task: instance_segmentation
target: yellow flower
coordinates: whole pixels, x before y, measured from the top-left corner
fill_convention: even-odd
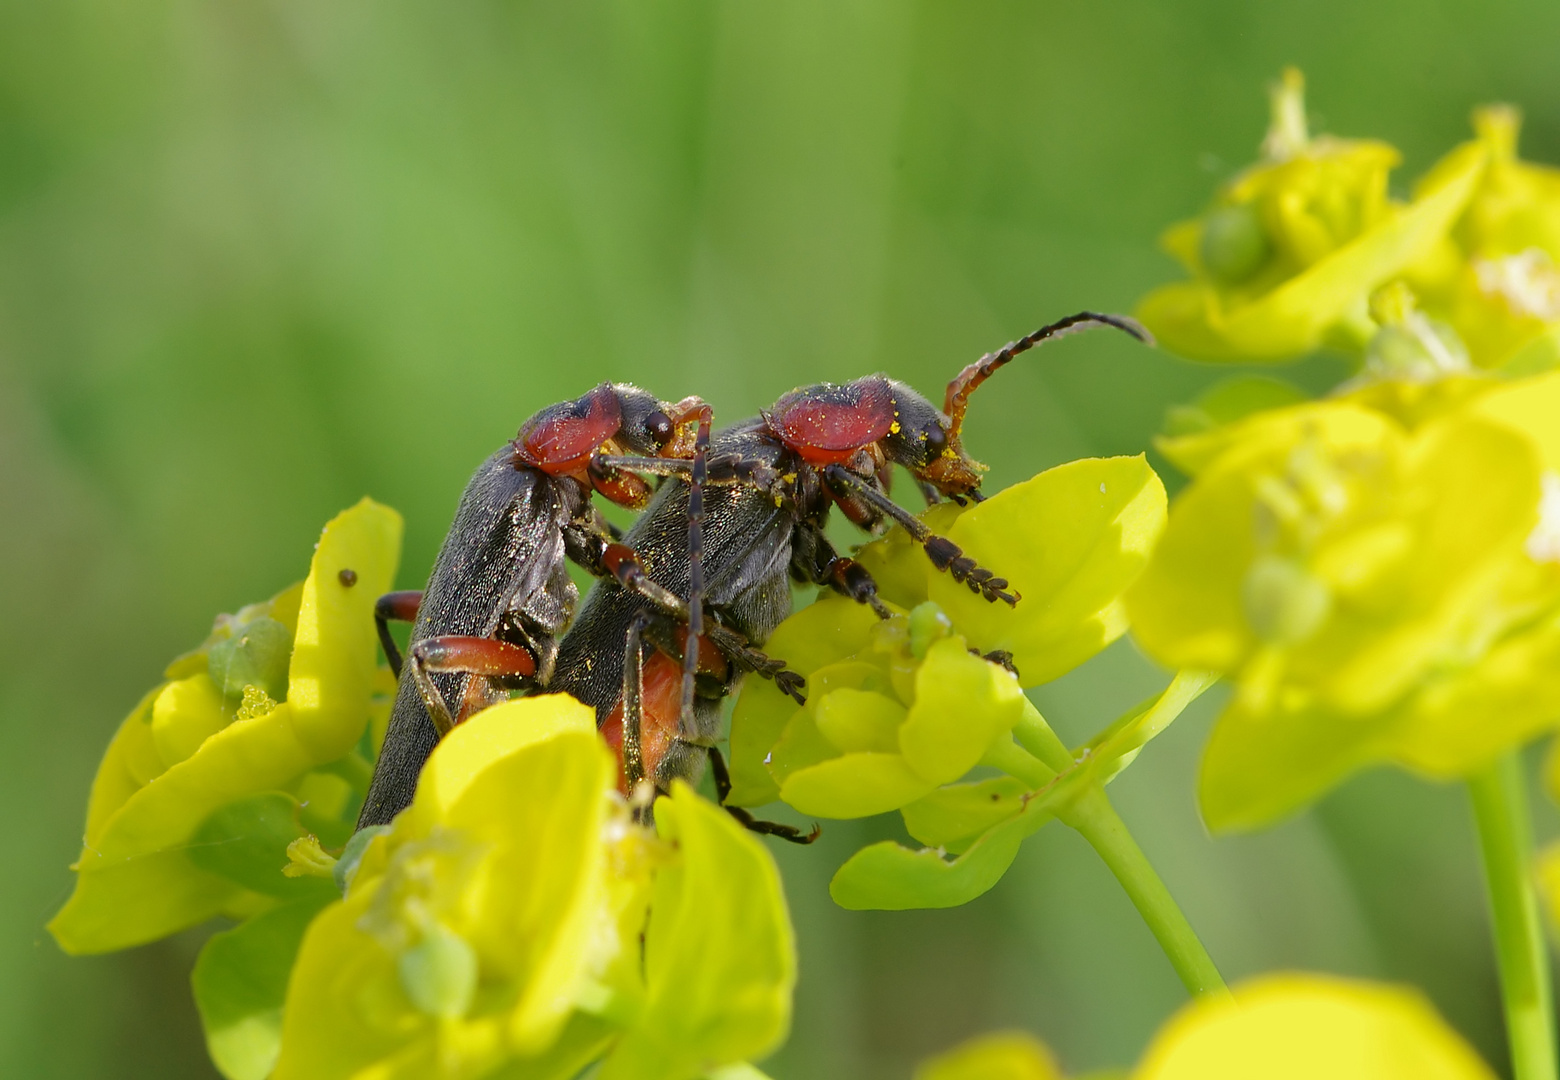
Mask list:
[[[1170,667],[1214,670],[1234,680],[1237,691],[1211,737],[1200,786],[1205,817],[1213,828],[1257,826],[1303,803],[1361,764],[1387,759],[1439,777],[1464,776],[1560,720],[1560,570],[1551,536],[1560,536],[1560,486],[1560,374],[1490,385],[1411,429],[1356,400],[1337,400],[1263,412],[1178,447],[1196,459],[1197,479],[1175,502],[1163,541],[1126,600],[1136,637],[1150,655]]]
[[[968,509],[939,504],[924,515],[928,525],[957,542],[977,562],[1001,574],[1022,597],[1015,607],[988,603],[935,569],[906,534],[896,530],[859,553],[896,615],[882,622],[867,607],[839,597],[821,600],[782,623],[765,647],[808,678],[808,701],[800,707],[766,683],[750,679],[739,697],[732,722],[732,803],[755,807],[779,798],[810,816],[848,818],[899,810],[910,834],[935,849],[920,854],[888,842],[859,851],[837,874],[830,892],[847,907],[949,906],[970,900],[1001,878],[1021,842],[1086,785],[1107,780],[1142,742],[1131,742],[1143,728],[1126,723],[1077,769],[1020,689],[1055,679],[1102,649],[1127,629],[1121,594],[1141,570],[1164,524],[1165,494],[1156,474],[1138,457],[1077,461],[1048,471]],[[1015,743],[1015,727],[1054,743],[1053,768]],[[994,766],[1013,775],[974,783],[956,783],[978,765]],[[1017,676],[983,656],[995,649],[1010,654]],[[1148,708],[1133,711],[1134,723],[1153,713]]]
[[[1417,992],[1359,981],[1313,975],[1287,974],[1261,977],[1236,988],[1231,996],[1202,996],[1181,1009],[1158,1031],[1137,1067],[1123,1074],[1123,1080],[1314,1080],[1492,1080],[1495,1075]],[[1030,1036],[985,1036],[921,1066],[915,1080],[1060,1080],[1061,1076],[1044,1046]]]
[[[1309,136],[1305,127],[1302,77],[1291,68],[1273,94],[1273,123],[1264,146],[1264,159],[1229,182],[1203,217],[1171,227],[1162,243],[1192,273],[1192,280],[1160,287],[1143,299],[1137,315],[1167,348],[1194,359],[1241,362],[1286,360],[1331,343],[1359,348],[1375,330],[1366,313],[1370,292],[1431,255],[1466,206],[1485,168],[1488,151],[1482,142],[1459,148],[1419,186],[1411,203],[1401,205],[1387,196],[1387,175],[1400,160],[1397,151],[1383,142]]]
[[[413,805],[368,845],[345,896],[318,916],[303,940],[286,998],[276,1078],[477,1077],[507,1066],[506,1076],[567,1078],[599,1059],[603,1078],[691,1078],[770,1050],[785,1034],[795,973],[794,948],[776,868],[760,842],[682,783],[656,806],[660,837],[631,822],[629,808],[615,795],[615,761],[595,733],[594,711],[562,694],[506,702],[476,715],[444,738],[425,767]]]
[[[303,584],[222,620],[203,648],[173,663],[166,682],[145,697],[115,734],[93,784],[75,890],[49,927],[61,947],[72,953],[102,952],[150,941],[223,913],[242,917],[318,893],[319,879],[289,879],[281,874],[287,842],[307,832],[348,836],[371,759],[356,752],[373,715],[385,709],[386,676],[377,667],[372,611],[376,598],[391,587],[399,552],[402,522],[395,512],[365,499],[326,525]]]

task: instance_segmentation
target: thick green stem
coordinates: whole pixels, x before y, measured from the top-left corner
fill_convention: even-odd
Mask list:
[[[1512,752],[1468,781],[1482,854],[1515,1080],[1557,1080],[1557,1062],[1548,956],[1531,876],[1531,843],[1525,785],[1518,753]]]
[[[1150,929],[1189,992],[1195,995],[1227,992],[1223,979],[1195,932],[1102,790],[1093,786],[1058,816],[1085,838],[1111,870]]]

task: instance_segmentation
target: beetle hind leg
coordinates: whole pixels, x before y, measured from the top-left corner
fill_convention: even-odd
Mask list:
[[[729,772],[723,756],[717,747],[709,746],[707,751],[719,802],[725,810],[748,830],[765,835],[769,835],[800,845],[807,845],[816,841],[821,834],[821,826],[816,823],[807,832],[796,826],[756,818],[744,808],[728,805],[726,801],[730,794],[732,786]]]
[[[423,596],[422,590],[389,592],[379,597],[375,604],[375,620],[377,635],[393,674],[399,679],[403,664],[403,657],[389,630],[388,621],[415,622]]]

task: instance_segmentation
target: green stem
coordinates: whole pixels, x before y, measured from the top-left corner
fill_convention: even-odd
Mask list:
[[[996,768],[1022,781],[1032,789],[1043,788],[1056,778],[1057,772],[1025,749],[1012,739],[999,737],[988,749],[982,759],[981,764]]]
[[[1087,839],[1117,879],[1148,926],[1188,991],[1193,995],[1227,993],[1223,979],[1191,925],[1101,789],[1093,785],[1057,816]]]
[[[1468,781],[1482,854],[1515,1080],[1557,1080],[1556,1049],[1548,956],[1531,877],[1531,842],[1525,786],[1519,755],[1514,751]]]

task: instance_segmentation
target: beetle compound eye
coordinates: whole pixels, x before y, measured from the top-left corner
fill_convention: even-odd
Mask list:
[[[662,411],[656,410],[646,418],[645,425],[647,434],[660,446],[665,446],[670,440],[674,434],[676,429],[670,418]]]
[[[932,425],[923,432],[924,445],[929,459],[941,456],[948,447],[948,439],[946,431],[939,425]]]

